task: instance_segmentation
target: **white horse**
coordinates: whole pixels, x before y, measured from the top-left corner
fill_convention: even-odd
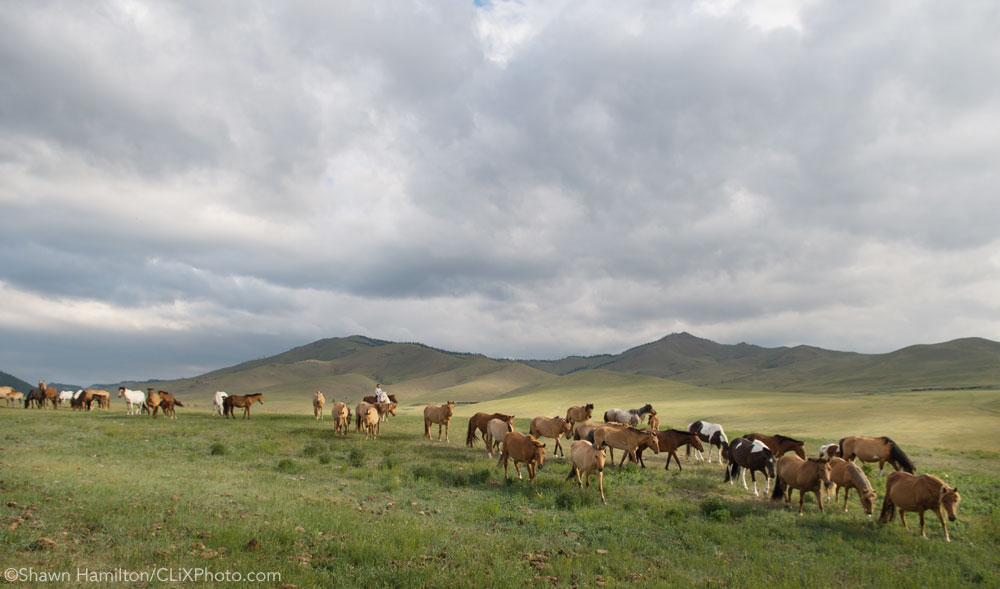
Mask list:
[[[225,398],[229,396],[228,393],[221,391],[217,391],[214,396],[214,415],[222,416],[224,412],[223,405]]]
[[[127,415],[138,415],[140,411],[140,407],[145,403],[146,393],[136,390],[130,390],[123,386],[119,386],[119,397],[125,397],[127,408]]]
[[[65,390],[59,392],[58,398],[60,405],[64,402],[70,402],[74,397],[76,391],[69,390]]]

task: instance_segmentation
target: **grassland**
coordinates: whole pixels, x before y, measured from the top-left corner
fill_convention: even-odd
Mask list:
[[[184,570],[281,573],[260,586],[328,587],[493,586],[695,586],[780,587],[899,586],[967,587],[1000,585],[1000,446],[996,439],[998,394],[988,391],[897,393],[844,396],[716,391],[654,379],[609,373],[576,380],[565,376],[546,388],[524,389],[506,397],[459,408],[448,443],[424,440],[418,406],[406,406],[375,441],[334,437],[330,421],[312,421],[308,400],[288,399],[268,404],[250,420],[224,421],[209,414],[206,404],[181,410],[176,422],[125,416],[119,403],[111,413],[0,409],[4,453],[0,473],[0,565],[54,572],[168,569],[179,576]],[[864,516],[854,499],[847,514],[830,507],[824,516],[811,502],[802,516],[724,483],[720,466],[684,463],[684,472],[663,471],[663,456],[648,460],[649,468],[608,469],[605,485],[610,505],[564,480],[569,467],[550,456],[533,489],[524,481],[509,481],[481,448],[464,448],[465,417],[477,410],[508,410],[520,415],[516,425],[523,432],[531,415],[561,413],[567,405],[590,401],[602,408],[653,402],[665,424],[681,425],[699,417],[726,424],[732,434],[755,430],[803,437],[811,448],[850,433],[889,434],[903,446],[922,472],[936,473],[958,487],[964,498],[948,545],[934,517],[928,521],[928,541],[896,522],[886,526]],[[883,482],[871,473],[873,484],[881,493]],[[156,580],[129,586],[169,585]]]

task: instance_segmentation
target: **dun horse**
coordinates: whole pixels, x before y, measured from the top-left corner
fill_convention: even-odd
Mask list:
[[[555,442],[554,456],[557,457],[561,454],[565,459],[565,453],[562,448],[560,442],[560,438],[564,435],[569,436],[572,430],[572,425],[566,420],[560,417],[549,418],[541,416],[532,419],[529,426],[529,432],[537,439],[543,437],[553,438]]]
[[[250,408],[255,402],[263,404],[262,393],[256,393],[247,395],[230,395],[225,398],[223,402],[224,406],[224,417],[231,417],[235,420],[235,416],[233,411],[234,407],[240,407],[244,409],[243,418],[249,420]]]
[[[487,431],[487,425],[493,419],[499,419],[509,422],[512,429],[514,416],[497,413],[490,414],[479,412],[470,417],[467,433],[466,446],[473,448],[477,439],[477,432],[480,432],[485,442]]]
[[[806,458],[804,446],[804,442],[782,435],[778,434],[771,436],[755,433],[744,435],[745,439],[754,440],[758,440],[762,442],[769,448],[776,458],[779,458],[789,451],[793,452],[802,459]]]
[[[431,439],[430,430],[431,424],[438,424],[439,428],[439,433],[438,442],[441,438],[441,432],[442,426],[444,426],[445,438],[445,442],[450,442],[448,435],[449,424],[453,414],[454,405],[454,401],[449,401],[444,405],[440,406],[431,404],[424,408],[424,414],[425,438]]]
[[[314,395],[313,398],[314,420],[322,420],[324,411],[325,401],[325,397],[321,391],[317,391]]]
[[[582,475],[586,475],[586,485],[588,489],[591,474],[597,475],[602,503],[607,504],[603,488],[603,471],[605,464],[605,454],[603,448],[596,448],[589,442],[585,440],[574,441],[571,447],[571,458],[572,468],[566,480],[571,480],[575,475],[579,487],[583,487]]]
[[[333,404],[332,415],[334,422],[334,433],[344,435],[348,434],[349,418],[349,413],[346,404],[338,401]]]
[[[724,481],[732,484],[737,475],[741,475],[741,479],[745,490],[750,490],[745,479],[746,471],[750,471],[755,496],[759,495],[756,483],[756,473],[761,472],[766,478],[765,496],[769,490],[770,479],[775,477],[775,460],[773,454],[767,446],[759,441],[742,438],[733,439],[732,444],[724,443],[721,453],[730,463],[726,471]]]
[[[711,463],[712,447],[719,447],[718,457],[720,465],[723,463],[722,452],[724,445],[730,443],[721,425],[699,420],[688,425],[688,431],[697,435],[701,441],[709,444],[708,462]],[[695,459],[703,462],[705,459],[701,452],[696,450]],[[687,455],[690,456],[691,446],[687,448]]]
[[[497,418],[493,418],[487,424],[484,439],[487,449],[488,457],[492,459],[493,451],[495,450],[499,451],[503,438],[506,433],[514,431],[511,421]]]
[[[589,420],[592,418],[594,407],[593,403],[589,403],[583,406],[571,406],[567,411],[565,420],[573,424]]]
[[[906,472],[893,472],[888,475],[886,482],[886,489],[879,521],[886,523],[891,522],[897,508],[900,513],[900,520],[906,529],[909,529],[905,517],[905,511],[917,512],[919,516],[921,537],[926,538],[924,511],[933,509],[941,523],[946,541],[951,542],[942,509],[947,513],[949,521],[957,521],[957,507],[962,498],[956,488],[951,487],[935,476],[929,475],[916,476]]]
[[[839,492],[843,487],[845,496],[844,503],[844,511],[847,512],[847,502],[850,489],[856,489],[864,511],[869,516],[873,515],[874,503],[876,493],[861,469],[852,462],[836,457],[830,457],[829,461],[831,466],[830,473],[831,486],[834,491],[835,501],[839,501]],[[830,488],[827,488],[827,495],[829,499]]]
[[[613,464],[613,448],[623,449],[623,455],[618,468],[623,466],[624,461],[627,457],[634,462],[638,462],[636,452],[639,447],[650,447],[656,455],[660,452],[657,437],[654,433],[637,429],[633,427],[616,424],[605,424],[593,430],[588,438],[596,448],[605,445],[609,448],[610,458]]]
[[[816,497],[820,511],[825,513],[822,494],[825,484],[830,483],[830,464],[828,459],[822,458],[809,458],[804,460],[795,455],[785,455],[778,460],[776,469],[777,475],[772,500],[779,500],[784,497],[786,506],[791,506],[792,489],[799,489],[799,515],[803,514],[804,495],[808,492],[813,492]]]
[[[879,462],[879,476],[882,476],[883,465],[887,462],[897,471],[902,470],[913,475],[915,467],[908,457],[891,438],[884,437],[847,436],[839,441],[840,450],[839,455],[846,460],[852,460],[856,457],[863,462]]]

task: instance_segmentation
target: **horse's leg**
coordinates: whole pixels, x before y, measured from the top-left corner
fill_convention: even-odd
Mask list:
[[[446,421],[444,425],[445,429],[445,437],[446,443],[450,443],[449,432],[450,420]]]
[[[560,441],[560,437],[562,436],[557,436],[555,439],[555,451],[556,455],[561,454],[563,459],[565,459],[565,454],[561,446]]]
[[[521,472],[519,468],[519,463],[517,460],[513,460],[514,464],[516,470],[518,474],[519,480],[523,480],[523,478]]]
[[[746,472],[748,469],[747,467],[743,467],[741,470],[741,479],[745,490],[749,490],[749,488],[745,480]]]
[[[822,480],[818,485],[813,492],[816,498],[820,511],[825,514],[825,510],[824,505],[822,494]]]
[[[922,537],[926,539],[927,537],[925,530],[925,520],[924,513],[926,513],[922,510],[917,514],[919,515],[920,529],[920,533]]]
[[[935,511],[942,525],[946,542],[950,542],[950,538],[947,526],[946,521],[942,512],[941,505],[939,504]]]
[[[755,470],[751,469],[747,469],[751,471],[750,472],[753,484],[754,490],[754,494],[755,496],[759,496],[758,490],[757,488],[755,474]]]
[[[850,489],[849,487],[845,487],[844,490],[845,494],[844,507],[844,511],[846,512],[848,511],[847,507],[849,491]],[[839,488],[838,486],[837,493],[839,493]],[[860,490],[859,492],[859,497],[860,495]]]
[[[905,511],[904,511],[900,508],[899,510],[900,520],[902,524],[903,524],[905,529],[909,530],[908,524],[906,521],[905,515]]]
[[[765,497],[768,495],[769,491],[770,482],[771,478],[767,476],[766,475],[766,471],[765,473],[764,471],[766,484],[765,489]]]
[[[607,503],[604,492],[603,485],[603,471],[599,471],[597,474],[600,493],[601,495],[602,503],[607,506]],[[588,484],[589,482],[589,474],[588,476]]]
[[[798,513],[801,517],[803,514],[804,498],[806,491],[805,489],[799,489],[800,493],[799,509]]]

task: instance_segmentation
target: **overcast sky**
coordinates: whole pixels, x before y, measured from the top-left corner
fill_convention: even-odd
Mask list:
[[[35,1],[3,3],[0,24],[0,369],[25,379],[88,383],[191,375],[280,352],[325,337],[364,335],[498,357],[543,358],[618,352],[682,330],[719,342],[877,352],[971,336],[1000,340],[1000,5],[995,2],[750,1],[288,2]]]

